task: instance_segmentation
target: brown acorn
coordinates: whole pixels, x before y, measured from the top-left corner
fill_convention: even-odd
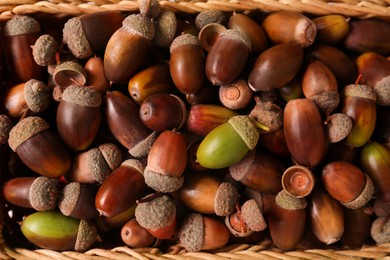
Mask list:
[[[146,58],[151,46],[151,41],[154,36],[154,25],[150,19],[140,14],[133,14],[126,17],[123,21],[123,25],[112,35],[107,44],[104,56],[104,68],[106,76],[109,81],[121,83],[128,82],[131,77],[140,66],[142,65]]]
[[[65,174],[71,168],[71,161],[69,152],[62,140],[49,129],[49,124],[43,119],[39,117],[28,117],[18,122],[12,129],[9,134],[9,138],[8,142],[11,149],[17,153],[24,164],[34,171],[46,177],[56,178]]]
[[[212,86],[212,84],[208,81],[206,81],[199,90],[195,93],[185,95],[185,98],[187,102],[190,106],[201,104],[210,104],[218,102],[219,96],[218,98],[219,93],[219,89]]]
[[[109,217],[107,217],[102,215],[101,214],[97,220],[98,228],[104,232],[106,232],[110,230],[119,228],[123,226],[130,220],[134,217],[135,213],[136,203],[134,203],[134,204],[124,211],[116,215]]]
[[[242,31],[233,29],[229,29],[221,33],[219,38],[212,47],[206,58],[206,76],[213,85],[225,85],[234,81],[244,69],[251,49],[251,42],[248,36]]]
[[[242,109],[249,105],[249,104],[252,99],[253,95],[253,91],[250,89],[246,80],[239,79],[227,85],[220,86],[219,91],[219,99],[222,104],[226,107],[235,110]]]
[[[169,10],[162,10],[159,14],[154,20],[155,28],[155,34],[152,42],[156,46],[162,48],[169,47],[174,39],[175,36],[177,32],[177,20],[176,15],[173,11]]]
[[[357,209],[352,209],[344,208],[344,232],[341,241],[345,246],[353,248],[357,248],[363,246],[364,242],[365,244],[370,235],[371,222],[372,222],[370,213],[369,215],[364,207]]]
[[[268,214],[273,206],[275,202],[276,193],[262,193],[250,188],[246,187],[244,191],[244,198],[249,199],[247,200],[254,199],[261,210],[263,214]]]
[[[135,218],[133,218],[127,222],[121,229],[121,237],[124,243],[128,246],[134,248],[144,248],[149,246],[154,242],[156,241],[156,238],[150,234],[147,230],[140,225]]]
[[[341,15],[335,14],[331,14],[327,15],[323,15],[312,19],[316,26],[317,32],[315,41],[318,43],[335,44],[341,41],[347,34],[349,30],[349,19]]]
[[[103,95],[105,95],[106,91],[110,88],[109,82],[105,76],[104,71],[103,62],[102,58],[98,57],[99,56],[95,56],[90,58],[89,58],[84,67],[84,69],[86,73],[87,81],[86,80],[86,85],[90,86],[96,89]]]
[[[191,34],[184,34],[175,38],[170,46],[170,71],[172,79],[177,89],[184,94],[194,93],[198,91],[203,84],[205,77],[205,56],[201,47],[199,39],[195,36]]]
[[[281,128],[277,130],[270,133],[264,133],[260,135],[259,144],[274,155],[280,158],[284,158],[290,155],[285,139],[283,128]]]

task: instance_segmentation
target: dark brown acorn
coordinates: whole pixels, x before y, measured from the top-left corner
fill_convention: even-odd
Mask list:
[[[284,158],[290,155],[285,139],[283,128],[282,128],[270,133],[265,133],[261,134],[259,140],[259,144],[274,155],[280,158]]]
[[[344,208],[344,232],[341,241],[345,246],[352,248],[357,248],[363,246],[364,242],[365,244],[370,235],[371,222],[371,215],[367,213],[366,207],[364,207],[357,209],[352,209]]]

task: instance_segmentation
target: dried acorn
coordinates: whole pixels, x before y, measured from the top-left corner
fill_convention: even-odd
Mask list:
[[[194,22],[197,28],[200,30],[205,26],[212,23],[216,23],[224,25],[225,24],[227,20],[227,16],[226,13],[220,10],[204,10],[206,11],[199,12],[199,13],[196,17]]]

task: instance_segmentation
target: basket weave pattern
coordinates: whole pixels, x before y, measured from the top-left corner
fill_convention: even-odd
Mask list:
[[[8,246],[2,235],[3,221],[0,214],[0,259],[76,259],[80,260],[87,259],[208,259],[218,260],[223,259],[360,259],[390,259],[390,243],[386,244],[366,246],[360,249],[348,250],[320,249],[297,249],[296,251],[284,252],[272,247],[272,242],[268,240],[262,241],[256,245],[238,244],[229,246],[213,252],[187,252],[179,246],[172,246],[167,254],[156,248],[131,249],[127,247],[117,247],[109,250],[96,248],[83,253],[71,251],[59,252],[43,249],[32,250],[21,248],[12,248]],[[259,10],[266,12],[273,12],[283,10],[293,10],[314,15],[339,14],[360,19],[375,18],[390,20],[390,0],[369,0],[365,1],[355,0],[336,0],[332,1],[310,0],[187,0],[163,0],[159,2],[161,7],[179,13],[195,14],[202,11],[212,9],[230,12],[235,11],[241,12]],[[52,0],[43,1],[35,0],[0,0],[0,23],[11,19],[14,14],[35,14],[42,13],[52,15],[68,15],[75,16],[87,13],[110,10],[117,10],[127,12],[137,12],[139,8],[139,1],[133,0]]]

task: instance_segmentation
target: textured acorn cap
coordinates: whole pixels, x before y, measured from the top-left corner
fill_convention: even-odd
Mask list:
[[[340,141],[346,138],[349,134],[352,129],[353,123],[352,119],[347,115],[342,113],[335,113],[329,117],[325,126],[327,136],[330,143],[335,143]]]
[[[58,206],[59,206],[60,211],[66,216],[67,216],[71,215],[76,205],[81,193],[81,184],[77,182],[72,182],[68,184],[63,188],[62,193],[63,194]]]
[[[245,202],[241,207],[241,215],[244,221],[249,228],[250,229],[254,231],[260,231],[264,230],[267,226],[263,215],[259,206],[255,200],[254,199],[250,199]]]
[[[151,148],[151,147],[155,140],[158,132],[154,131],[151,134],[141,141],[134,146],[128,151],[130,155],[136,158],[140,158],[146,156],[149,152]]]
[[[70,49],[74,56],[80,59],[85,59],[93,55],[93,51],[88,40],[84,30],[82,26],[82,23],[79,17],[75,17],[70,19],[64,24],[63,33],[63,41],[68,47]]]
[[[113,170],[117,168],[121,165],[122,161],[122,155],[121,151],[115,144],[111,143],[106,143],[98,146],[98,148],[100,151],[106,162],[112,171]]]
[[[334,111],[335,111],[338,106],[340,102],[340,96],[338,92],[336,91],[325,91],[321,93],[313,96],[309,99],[314,102],[321,112],[322,112],[326,115],[328,115]]]
[[[38,211],[52,210],[56,209],[58,196],[59,194],[58,189],[58,185],[59,181],[56,179],[40,176],[35,179],[30,188],[29,195],[31,205],[34,209]]]
[[[49,124],[43,119],[39,117],[33,116],[29,117],[27,117],[19,121],[11,130],[9,134],[9,138],[8,142],[11,149],[14,151],[24,142],[33,136],[48,129],[49,129]]]
[[[77,62],[71,61],[65,61],[55,67],[53,74],[53,79],[56,84],[63,87],[68,87],[68,86],[76,84],[81,85],[85,85],[85,84],[87,80],[87,75],[85,70],[83,66]]]
[[[353,209],[361,208],[362,207],[368,203],[372,198],[375,190],[374,185],[370,177],[366,174],[365,173],[366,181],[365,186],[363,190],[358,197],[351,201],[350,202],[342,203],[341,204],[348,208]]]
[[[138,35],[145,38],[151,41],[154,37],[155,32],[155,28],[153,23],[150,18],[141,14],[133,14],[128,16],[123,20],[122,25],[123,23],[123,28],[130,33]]]
[[[255,124],[254,119],[244,115],[240,115],[232,117],[228,120],[228,121],[241,137],[244,141],[248,147],[249,150],[253,150],[256,146],[259,139],[259,133]]]
[[[8,142],[9,134],[13,126],[13,122],[12,121],[7,115],[1,114],[0,115],[0,145]]]
[[[201,29],[206,25],[212,23],[226,24],[227,20],[227,15],[223,11],[217,10],[205,10],[207,11],[203,11],[198,14],[195,19],[195,23],[196,27],[200,30]]]
[[[155,32],[153,40],[153,43],[158,47],[165,47],[169,46],[172,42],[175,36],[177,28],[177,21],[175,13],[169,10],[164,10],[164,11],[160,13],[156,19],[155,24]]]
[[[235,209],[235,207],[239,197],[238,192],[235,187],[231,184],[226,182],[222,182],[219,186],[215,196],[214,203],[214,210],[217,216],[226,216],[232,213]]]
[[[134,168],[135,169],[142,174],[143,174],[144,170],[144,166],[143,165],[139,160],[133,159],[128,159],[124,161],[121,165],[121,166],[125,166]]]
[[[32,112],[38,113],[42,112],[48,108],[51,102],[50,91],[47,85],[43,82],[35,79],[30,79],[32,80],[27,81],[24,86],[24,96],[27,104],[29,108]]]
[[[370,99],[371,100],[375,102],[376,102],[377,97],[375,92],[372,88],[367,85],[354,84],[350,84],[345,87],[343,91],[345,96],[357,97]]]
[[[138,204],[135,210],[135,216],[138,223],[144,228],[151,230],[157,230],[161,228],[165,227],[172,223],[172,222],[176,217],[176,208],[175,204],[171,198],[167,195],[154,198],[151,202],[142,202]]]
[[[102,183],[112,171],[107,162],[105,158],[99,149],[100,148],[93,148],[87,151],[87,162],[89,170],[92,175],[94,180],[99,183]]]
[[[187,33],[181,35],[176,37],[171,44],[170,49],[170,53],[172,53],[174,49],[180,46],[185,45],[196,45],[200,47],[201,47],[201,44],[199,38],[191,34]]]
[[[33,47],[33,56],[36,63],[41,66],[46,66],[55,62],[55,55],[59,47],[59,46],[56,40],[52,36],[48,34],[44,34],[39,37],[36,41]]]
[[[374,90],[376,92],[377,102],[378,105],[387,106],[389,106],[390,104],[390,76],[388,76],[384,78],[375,85]]]
[[[157,17],[160,13],[161,10],[159,1],[157,0],[142,0],[140,1],[139,10],[141,14],[151,18],[153,18]]]
[[[98,234],[97,229],[95,225],[92,221],[80,220],[80,222],[77,235],[75,247],[75,251],[81,252],[85,251],[91,247],[96,241],[98,237]]]
[[[71,103],[76,104],[81,106],[92,107],[98,107],[101,105],[102,101],[102,97],[99,91],[91,87],[81,86],[75,85],[71,85],[65,89],[62,95],[62,100]]]
[[[243,32],[239,30],[233,29],[227,29],[227,30],[221,33],[220,35],[221,39],[223,37],[228,37],[236,39],[242,42],[247,46],[250,51],[251,49],[251,41],[249,37]]]
[[[246,175],[249,171],[254,161],[255,156],[256,152],[255,150],[252,150],[248,152],[242,160],[235,164],[229,167],[229,172],[233,179],[237,181],[240,181],[244,179]]]
[[[244,191],[244,194],[247,199],[255,200],[260,209],[261,210],[262,210],[264,205],[263,204],[263,198],[262,193],[255,190],[251,188],[247,187],[246,187]]]
[[[7,21],[4,25],[3,30],[3,35],[6,36],[13,36],[31,33],[35,33],[40,32],[41,28],[39,22],[35,19],[31,17],[24,15],[14,15],[11,20]]]
[[[275,200],[276,204],[281,207],[288,210],[297,210],[306,208],[307,204],[307,202],[305,198],[297,198],[291,195],[284,190],[282,190],[276,195]]]
[[[180,245],[184,247],[188,251],[196,252],[201,250],[203,246],[205,234],[205,229],[202,215],[197,213],[193,213],[186,216],[186,217],[181,224],[180,229],[178,235],[180,241]]]
[[[390,241],[390,222],[388,217],[379,217],[372,222],[370,233],[371,233],[371,237],[375,240],[376,243],[380,244],[389,243]]]
[[[183,176],[173,177],[165,175],[162,175],[158,173],[151,171],[146,165],[145,169],[144,174],[145,183],[150,187],[156,191],[166,193],[173,192],[181,188],[184,182],[184,178]]]
[[[251,117],[261,124],[267,127],[267,132],[272,132],[277,130],[281,128],[283,123],[283,115],[284,111],[280,106],[274,103],[274,100],[270,100],[271,92],[266,91],[260,94],[262,96],[255,96],[256,105],[251,111],[249,115]]]

